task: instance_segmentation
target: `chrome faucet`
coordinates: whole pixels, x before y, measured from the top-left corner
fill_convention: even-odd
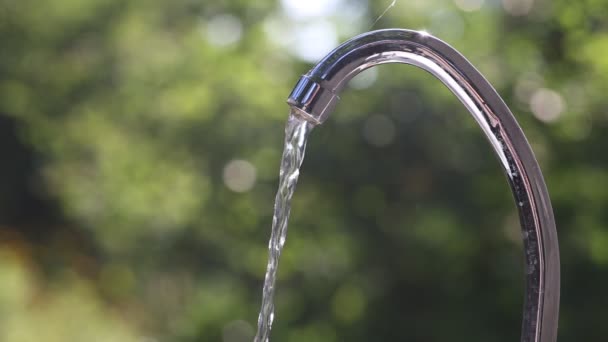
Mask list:
[[[339,100],[339,95],[349,80],[362,71],[376,65],[388,63],[401,63],[414,65],[429,72],[444,83],[458,98],[469,111],[480,126],[493,148],[507,177],[519,212],[525,255],[526,279],[521,342],[556,342],[558,326],[560,277],[558,241],[550,199],[541,171],[529,144],[514,116],[489,82],[457,51],[446,43],[425,32],[399,29],[388,29],[365,33],[346,42],[334,50],[299,80],[287,101],[293,113],[315,124],[321,124],[326,120]]]

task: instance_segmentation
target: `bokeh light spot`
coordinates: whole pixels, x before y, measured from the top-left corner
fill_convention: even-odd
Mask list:
[[[318,20],[298,27],[295,31],[296,42],[293,50],[298,57],[307,62],[317,62],[338,45],[337,33],[335,27],[331,22],[323,20]]]
[[[304,19],[314,17],[320,17],[332,15],[340,5],[340,0],[310,0],[306,1],[296,0],[282,0],[281,2],[283,9],[288,16],[294,19]]]
[[[484,2],[484,0],[454,0],[455,4],[462,10],[468,12],[470,12],[478,10],[483,6]]]
[[[223,173],[223,179],[226,186],[231,190],[235,192],[246,192],[252,189],[255,184],[257,176],[256,167],[249,162],[244,160],[233,160],[226,164]]]
[[[556,121],[561,115],[565,108],[565,102],[561,95],[555,91],[544,88],[540,88],[532,96],[530,100],[530,107],[535,117],[542,121],[547,123]]]
[[[463,20],[461,16],[458,12],[454,11],[446,10],[439,10],[434,13],[431,17],[431,31],[438,37],[440,37],[445,40],[450,40],[455,41],[461,39],[463,35],[464,31],[464,24]]]
[[[383,147],[389,145],[394,141],[396,133],[396,129],[394,124],[392,120],[388,117],[384,115],[374,115],[369,118],[365,121],[363,128],[363,135],[366,141],[372,145],[379,147]]]
[[[223,14],[212,17],[207,24],[206,37],[209,42],[217,46],[227,46],[236,43],[241,39],[242,33],[242,24],[239,18],[230,14]]]
[[[503,7],[506,12],[514,16],[523,16],[528,14],[531,10],[534,4],[534,0],[502,0]]]
[[[349,83],[349,86],[352,88],[361,90],[362,89],[366,89],[372,86],[376,82],[378,75],[377,69],[368,69],[355,76]]]

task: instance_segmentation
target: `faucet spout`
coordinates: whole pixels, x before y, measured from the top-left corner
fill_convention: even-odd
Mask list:
[[[500,96],[484,77],[457,51],[446,43],[425,32],[397,29],[388,29],[369,32],[355,37],[335,49],[299,80],[287,101],[294,113],[315,124],[321,124],[327,119],[339,100],[339,95],[349,80],[362,71],[379,64],[392,63],[410,64],[426,70],[445,84],[470,112],[485,134],[499,160],[511,188],[519,213],[524,246],[526,269],[526,282],[521,339],[522,342],[556,342],[559,311],[560,269],[558,242],[553,213],[549,196],[541,171],[530,146],[515,118]]]

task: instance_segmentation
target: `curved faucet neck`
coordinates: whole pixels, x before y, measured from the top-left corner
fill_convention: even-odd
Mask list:
[[[485,78],[456,50],[444,42],[424,32],[396,29],[387,29],[362,34],[344,43],[334,50],[298,81],[287,102],[295,113],[315,124],[321,124],[327,119],[339,100],[339,95],[349,80],[362,71],[376,65],[388,63],[400,63],[414,65],[431,73],[450,89],[470,112],[485,134],[499,159],[506,175],[519,211],[524,243],[526,266],[526,283],[521,342],[555,342],[557,338],[560,281],[558,240],[550,200],[540,168],[528,143],[516,120],[502,99]]]

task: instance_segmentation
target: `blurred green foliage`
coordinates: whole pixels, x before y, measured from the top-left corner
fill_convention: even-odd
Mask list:
[[[0,171],[0,340],[9,342],[36,341],[250,341],[254,332],[260,298],[286,112],[284,101],[294,83],[328,47],[366,30],[390,3],[359,0],[299,1],[88,0],[22,1],[0,0],[0,151],[3,161]],[[503,175],[475,123],[450,92],[429,75],[410,67],[383,66],[360,75],[344,96],[333,118],[313,132],[293,206],[290,233],[279,272],[274,341],[513,341],[518,340],[523,290],[523,266],[518,218]],[[608,333],[604,320],[608,303],[608,210],[607,98],[608,84],[608,2],[591,0],[432,0],[398,1],[373,28],[398,27],[427,30],[458,48],[492,82],[517,116],[542,165],[554,205],[562,253],[562,304],[559,339],[601,341]]]

